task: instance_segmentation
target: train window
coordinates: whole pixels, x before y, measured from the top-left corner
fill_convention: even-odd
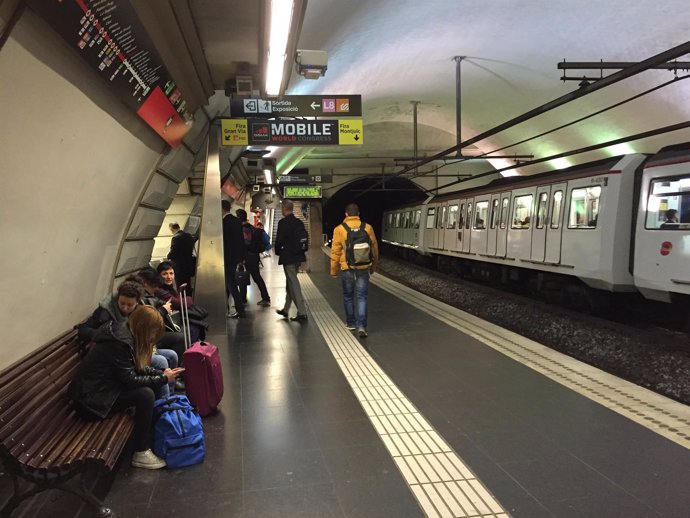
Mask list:
[[[458,209],[458,205],[453,205],[449,207],[449,214],[448,218],[447,229],[455,229],[456,223],[457,223]]]
[[[441,229],[444,227],[446,216],[447,208],[446,206],[442,206],[438,212],[437,214],[436,227],[437,229]]]
[[[468,203],[467,208],[467,215],[465,223],[465,227],[466,229],[470,229],[472,218],[472,203]]]
[[[400,213],[395,213],[394,218],[394,228],[399,228],[400,226]]]
[[[574,189],[571,193],[569,220],[568,228],[581,229],[593,229],[597,227],[599,207],[599,202],[601,194],[601,186],[589,187]]]
[[[491,214],[490,227],[491,229],[495,229],[498,223],[499,204],[499,200],[498,199],[494,199],[492,203],[492,209]]]
[[[434,227],[435,219],[435,215],[436,211],[435,208],[428,208],[427,213],[427,217],[426,228],[429,229],[433,229]]]
[[[562,205],[563,192],[559,190],[554,193],[552,201],[551,214],[551,220],[550,227],[553,229],[558,229],[560,225]]]
[[[517,196],[514,200],[513,221],[511,227],[513,229],[530,229],[531,214],[533,199],[533,195],[529,195]]]
[[[500,222],[499,224],[501,229],[505,229],[507,225],[508,216],[509,210],[509,198],[503,198],[502,203],[500,217]]]
[[[420,225],[421,217],[421,210],[417,210],[415,214],[415,218],[414,227],[415,229],[419,229]]]
[[[654,230],[690,230],[690,175],[681,177],[666,177],[653,180],[650,187],[650,193],[647,205],[646,228]]]
[[[548,197],[548,193],[543,192],[539,194],[537,209],[536,214],[536,228],[543,229],[545,225],[547,215]]]
[[[408,224],[407,228],[413,228],[414,222],[414,216],[415,212],[411,210],[408,214]]]
[[[481,230],[486,229],[486,222],[488,215],[488,211],[489,201],[482,201],[481,202],[477,202],[475,208],[474,229]]]
[[[458,222],[458,229],[462,229],[464,225],[465,219],[465,205],[463,202],[461,205],[460,203]]]

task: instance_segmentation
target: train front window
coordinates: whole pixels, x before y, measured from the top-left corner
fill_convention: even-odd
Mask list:
[[[647,205],[646,228],[652,230],[690,230],[690,175],[660,178],[653,180],[650,187],[650,193]]]
[[[455,229],[455,226],[457,222],[458,209],[458,205],[452,205],[449,209],[449,214],[447,226],[446,228],[449,229]]]
[[[513,222],[511,228],[514,229],[530,229],[531,214],[533,199],[533,195],[529,195],[517,196],[514,200]]]
[[[428,208],[427,213],[426,229],[432,229],[434,228],[435,218],[435,208]]]
[[[590,187],[574,189],[571,194],[569,221],[568,228],[575,229],[593,229],[597,227],[599,208],[599,204],[601,193],[601,186]]]

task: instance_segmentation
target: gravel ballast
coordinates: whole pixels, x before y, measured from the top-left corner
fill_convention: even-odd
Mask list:
[[[378,267],[382,273],[407,286],[455,307],[639,385],[686,404],[690,404],[690,337],[684,333],[655,328],[642,329],[613,322],[490,287],[466,281],[455,276],[442,274],[398,259],[383,257]]]

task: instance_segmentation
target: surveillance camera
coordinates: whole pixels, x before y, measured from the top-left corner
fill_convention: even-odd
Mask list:
[[[326,51],[312,50],[297,50],[295,55],[296,67],[298,73],[308,79],[318,79],[319,77],[324,76],[327,68],[328,55]]]

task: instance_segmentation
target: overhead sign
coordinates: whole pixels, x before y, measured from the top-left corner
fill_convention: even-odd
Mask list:
[[[362,106],[361,95],[324,95],[320,96],[304,95],[291,95],[278,100],[248,99],[232,100],[230,104],[232,117],[269,117],[292,116],[296,117],[313,116],[328,116],[332,117],[349,116],[362,116]]]
[[[278,176],[277,180],[279,184],[284,184],[288,183],[293,184],[307,184],[312,183],[310,177],[306,176],[298,176],[289,174],[287,175],[282,175]]]
[[[310,146],[329,145],[361,145],[363,141],[363,125],[361,119],[341,120],[273,120],[251,119],[221,119],[222,145]]]
[[[249,145],[248,132],[248,121],[245,119],[221,119],[221,127],[222,145],[240,145],[245,146]]]
[[[191,116],[185,109],[185,102],[177,86],[164,66],[129,0],[79,0],[63,1],[29,0],[30,7],[46,20],[50,25],[109,85],[109,90],[133,110],[167,143],[174,148],[179,146],[190,127]]]
[[[285,186],[283,189],[283,196],[286,198],[322,198],[322,190],[321,186]]]

